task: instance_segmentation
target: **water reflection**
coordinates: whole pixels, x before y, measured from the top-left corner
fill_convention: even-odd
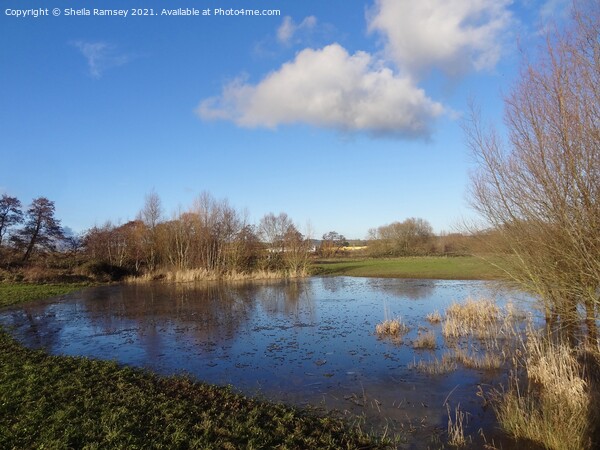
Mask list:
[[[374,328],[387,311],[400,316],[413,327],[405,342],[416,337],[427,313],[436,309],[443,311],[450,302],[471,297],[495,297],[501,302],[516,295],[508,291],[497,291],[489,283],[473,281],[406,280],[327,277],[299,281],[243,284],[151,284],[95,287],[65,297],[33,303],[0,313],[0,324],[13,330],[13,334],[27,346],[44,348],[53,353],[112,359],[127,364],[144,367],[166,374],[184,371],[211,383],[232,384],[242,391],[296,403],[310,402],[367,415],[371,423],[391,424],[427,417],[431,427],[446,425],[444,400],[450,391],[464,404],[475,401],[476,386],[481,383],[494,383],[498,375],[464,371],[432,379],[407,368],[416,357],[411,345],[395,345],[374,335]],[[489,419],[489,412],[478,411],[480,425]],[[441,356],[442,348],[430,352],[430,357]]]
[[[368,280],[368,285],[375,290],[379,290],[402,297],[414,300],[422,299],[431,296],[436,287],[438,280],[426,280],[408,279],[402,280],[373,278]]]

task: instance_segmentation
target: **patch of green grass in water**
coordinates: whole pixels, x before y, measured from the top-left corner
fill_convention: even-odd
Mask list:
[[[398,258],[349,259],[343,260],[326,260],[315,263],[315,274],[322,275],[342,275],[362,277],[422,278],[427,279],[499,279],[501,274],[495,267],[479,258],[473,257],[404,257]]]
[[[317,448],[321,449],[394,448],[393,442],[364,433],[347,422],[306,409],[300,409],[243,396],[227,388],[200,383],[184,376],[162,377],[143,370],[120,366],[114,362],[50,355],[42,351],[26,349],[0,328],[0,448],[39,448],[66,449],[70,448],[159,449]],[[83,287],[79,285],[40,285],[0,284],[0,300],[4,306],[48,296],[61,295]]]
[[[63,295],[84,288],[85,284],[38,284],[16,283],[0,283],[0,307],[10,306],[29,301]]]

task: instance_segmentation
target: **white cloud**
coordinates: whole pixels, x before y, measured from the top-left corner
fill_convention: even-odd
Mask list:
[[[387,54],[399,68],[415,75],[436,67],[452,75],[460,74],[472,69],[479,70],[494,67],[501,55],[503,37],[512,21],[512,15],[508,8],[511,0],[376,0],[376,4],[368,15],[368,26],[370,31],[380,32],[384,38]]]
[[[290,16],[286,16],[277,31],[277,38],[280,43],[285,44],[289,44],[297,33],[304,31],[309,31],[315,28],[317,21],[316,17],[312,16],[309,16],[303,19],[303,20],[300,24],[296,24]]]
[[[294,60],[285,64],[255,85],[239,79],[225,86],[220,96],[207,99],[200,103],[197,112],[200,118],[230,120],[241,126],[274,128],[283,124],[301,123],[347,131],[362,131],[374,134],[387,134],[415,138],[429,136],[432,120],[445,112],[443,106],[427,97],[424,91],[416,86],[409,76],[400,76],[365,52],[359,52],[351,55],[337,43],[318,50],[306,49],[297,54]]]
[[[74,46],[78,48],[82,55],[86,58],[90,75],[95,78],[100,78],[107,69],[123,65],[130,61],[131,58],[127,55],[117,53],[114,46],[104,42],[90,42],[78,41],[73,43]]]

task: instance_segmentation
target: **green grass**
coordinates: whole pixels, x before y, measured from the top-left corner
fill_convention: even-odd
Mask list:
[[[21,303],[38,299],[52,297],[66,294],[80,289],[86,285],[80,284],[34,284],[12,283],[0,283],[0,307],[15,305]]]
[[[362,277],[424,278],[431,279],[500,279],[500,272],[488,263],[478,258],[466,256],[464,257],[414,257],[392,258],[327,260],[316,261],[314,274],[323,275],[342,275]]]
[[[26,349],[0,328],[0,449],[67,448],[155,449],[320,448],[328,449],[391,448],[391,443],[366,434],[344,421],[309,410],[296,408],[243,396],[226,387],[218,387],[194,381],[186,377],[162,377],[143,370],[123,367],[113,362],[49,355],[43,351]],[[47,296],[62,294],[81,286],[35,285],[16,285],[0,285],[1,304],[13,304]]]

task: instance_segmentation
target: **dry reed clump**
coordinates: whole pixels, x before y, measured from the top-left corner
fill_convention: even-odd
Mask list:
[[[437,344],[435,334],[433,331],[428,331],[425,333],[421,334],[414,340],[413,345],[413,349],[426,349],[431,350],[435,349]]]
[[[580,375],[580,366],[572,348],[562,343],[554,343],[529,329],[527,342],[524,347],[525,355],[522,360],[515,360],[516,367],[512,377],[510,386],[506,392],[494,391],[492,397],[498,420],[507,432],[518,438],[526,438],[538,442],[551,449],[568,450],[591,448],[591,443],[589,438],[591,410],[589,386]],[[519,379],[517,374],[524,372],[525,380]]]
[[[127,277],[125,281],[129,283],[142,283],[160,280],[161,281],[181,283],[203,281],[234,281],[257,280],[265,280],[282,279],[288,277],[283,272],[263,270],[259,270],[250,272],[225,272],[213,271],[205,269],[182,269],[147,273],[142,275],[131,277]]]
[[[447,373],[455,371],[457,368],[457,364],[452,358],[447,355],[442,355],[441,359],[433,358],[435,359],[427,361],[419,360],[418,364],[417,362],[410,363],[408,366],[409,369],[415,369],[420,372],[431,375],[438,375]]]
[[[479,300],[467,299],[466,303],[454,303],[446,310],[446,318],[442,326],[442,334],[448,338],[457,338],[462,336],[471,335],[481,338],[493,337],[498,334],[499,330],[500,308],[491,300],[485,299]]]
[[[400,317],[393,319],[387,319],[380,323],[376,325],[376,334],[381,337],[388,336],[397,338],[402,336],[407,333],[411,329],[405,324],[403,323]]]
[[[436,310],[432,313],[427,314],[426,318],[428,322],[432,324],[436,324],[441,323],[442,319],[442,317],[438,311]]]
[[[504,361],[501,355],[488,352],[484,352],[482,355],[470,354],[462,349],[456,349],[454,352],[453,359],[463,365],[463,367],[480,370],[495,370],[500,368]]]

